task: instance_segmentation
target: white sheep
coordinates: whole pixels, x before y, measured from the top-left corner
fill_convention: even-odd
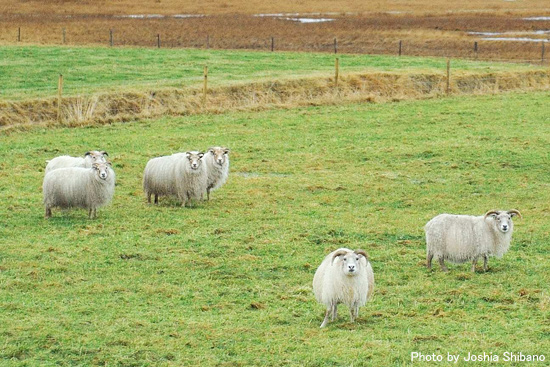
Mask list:
[[[95,218],[97,208],[106,205],[111,201],[114,194],[115,180],[115,174],[108,163],[101,162],[99,163],[94,163],[91,168],[74,167],[58,168],[47,173],[44,178],[43,185],[43,193],[44,197],[43,201],[45,208],[45,219],[50,218],[52,214],[51,210],[53,207],[66,208],[79,207],[89,210],[89,218]]]
[[[158,196],[175,196],[182,202],[182,206],[185,206],[193,200],[202,200],[206,191],[207,183],[207,173],[206,166],[203,161],[204,153],[196,151],[190,151],[183,153],[178,153],[168,156],[159,157],[151,159],[147,164],[144,171],[143,186],[144,191],[147,197],[148,203],[151,203],[151,196],[154,195],[154,203],[158,205]]]
[[[60,156],[56,157],[51,160],[49,160],[45,169],[45,174],[55,169],[69,167],[76,167],[91,168],[93,163],[107,162],[105,156],[109,156],[106,151],[89,151],[85,153],[84,157]]]
[[[520,212],[515,210],[501,211],[492,210],[481,216],[441,214],[430,220],[425,226],[427,253],[427,267],[430,269],[433,257],[439,261],[442,271],[447,272],[448,270],[443,260],[448,260],[454,263],[463,263],[467,261],[472,261],[472,269],[474,273],[478,258],[483,257],[484,261],[483,270],[487,270],[488,256],[495,256],[500,259],[509,248],[512,237],[513,227],[512,217],[517,215],[521,218]]]
[[[333,321],[337,316],[337,304],[342,303],[348,306],[350,311],[351,323],[357,318],[360,307],[366,304],[367,300],[370,299],[374,290],[374,276],[372,267],[369,261],[368,256],[364,250],[353,250],[345,248],[340,248],[327,255],[318,268],[314,276],[313,283],[313,291],[318,302],[326,306],[326,310],[325,317],[320,327],[325,327],[329,320],[330,315]]]
[[[204,158],[207,168],[208,175],[207,186],[207,201],[210,197],[210,192],[219,188],[226,182],[229,171],[229,149],[222,147],[210,147]]]

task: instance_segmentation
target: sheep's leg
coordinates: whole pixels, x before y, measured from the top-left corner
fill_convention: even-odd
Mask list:
[[[334,305],[333,303],[332,310],[332,321],[334,321],[338,316],[337,307],[337,303],[335,303]]]
[[[427,256],[427,260],[426,267],[429,269],[433,268],[432,267],[432,260],[434,256],[434,255],[430,253],[429,252]]]
[[[442,271],[444,272],[448,272],[448,269],[445,264],[444,261],[443,257],[440,257],[438,260]]]
[[[158,204],[158,194],[155,194],[154,197],[154,204]]]
[[[350,315],[351,321],[353,324],[358,316],[358,314],[359,308],[357,304],[353,304],[350,308]]]
[[[47,219],[51,217],[52,215],[51,209],[50,207],[46,207],[45,212],[45,219]]]
[[[331,306],[326,309],[326,310],[324,319],[320,327],[321,328],[325,327],[328,324],[329,320],[329,316],[332,312],[332,306]]]
[[[488,269],[488,255],[483,255],[484,262],[483,266],[483,270],[486,272]]]
[[[94,219],[96,216],[96,209],[94,208],[90,208],[89,213],[89,219]]]
[[[152,195],[149,191],[147,194],[147,198],[148,204],[151,204],[151,197]]]
[[[210,199],[210,188],[207,188],[207,201],[211,200]]]
[[[477,263],[477,258],[476,258],[472,261],[472,265],[471,272],[475,273],[475,271]]]

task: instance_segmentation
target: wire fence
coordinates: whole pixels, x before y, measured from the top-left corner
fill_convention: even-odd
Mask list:
[[[88,16],[90,17],[42,18],[15,17],[7,18],[0,25],[0,43],[21,43],[71,45],[99,45],[115,47],[133,46],[157,48],[244,49],[248,50],[321,52],[339,54],[375,54],[443,57],[468,59],[549,64],[550,21],[544,21],[534,28],[532,20],[521,23],[522,29],[532,29],[515,32],[477,32],[438,30],[427,31],[414,23],[427,20],[413,19],[408,24],[406,19],[391,20],[400,24],[385,24],[386,20],[378,22],[372,19],[339,19],[325,24],[299,25],[294,21],[246,16],[222,17],[196,17],[187,19],[165,18],[120,18],[104,16]],[[440,28],[430,23],[422,26]],[[450,22],[450,18],[438,21]],[[498,23],[491,26],[498,28]]]

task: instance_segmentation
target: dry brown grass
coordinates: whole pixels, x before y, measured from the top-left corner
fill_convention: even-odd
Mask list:
[[[54,125],[77,126],[108,123],[116,121],[127,121],[139,118],[150,118],[165,115],[184,115],[202,113],[219,113],[238,110],[260,110],[277,107],[284,108],[312,105],[325,105],[356,102],[375,102],[393,100],[431,98],[446,95],[446,78],[444,74],[412,73],[373,73],[369,74],[351,74],[340,79],[337,88],[333,78],[302,79],[279,82],[266,82],[227,87],[220,87],[209,91],[206,106],[202,101],[202,94],[200,90],[163,90],[147,93],[134,92],[67,98],[63,100],[61,121],[57,121],[57,104],[55,99],[0,103],[0,125],[5,133],[14,129],[22,129],[32,126],[45,126]],[[450,91],[453,95],[494,93],[515,90],[535,90],[548,89],[550,85],[550,71],[532,71],[530,72],[479,74],[461,72],[453,76],[450,85]]]
[[[457,0],[453,1],[443,0],[386,0],[382,1],[346,0],[285,0],[275,1],[253,0],[119,0],[95,0],[91,1],[71,0],[3,0],[0,6],[0,12],[5,13],[34,14],[180,14],[224,14],[239,13],[244,14],[297,12],[302,13],[314,12],[365,13],[395,11],[423,14],[438,14],[450,12],[465,12],[518,13],[548,12],[550,8],[547,0],[512,1],[492,0]]]
[[[334,38],[338,40],[338,52],[345,53],[378,54],[397,54],[399,41],[403,41],[402,53],[406,55],[437,56],[467,58],[475,57],[473,49],[474,41],[479,42],[479,51],[477,56],[482,59],[538,62],[541,58],[541,42],[503,42],[485,41],[479,36],[467,35],[471,31],[499,32],[516,31],[518,36],[526,37],[522,32],[550,29],[550,21],[526,21],[515,14],[451,13],[442,15],[386,14],[373,14],[332,16],[336,21],[323,23],[305,24],[275,17],[256,17],[249,15],[214,15],[200,18],[178,19],[172,17],[159,19],[132,19],[107,16],[75,16],[69,17],[58,15],[39,16],[4,14],[0,23],[0,43],[13,44],[17,42],[18,31],[21,27],[21,42],[35,44],[62,44],[62,29],[66,28],[66,42],[72,45],[109,44],[109,30],[113,28],[115,45],[156,47],[156,34],[160,34],[162,47],[182,47],[205,48],[208,35],[210,47],[221,49],[257,49],[268,50],[271,46],[271,37],[275,37],[275,50],[334,52]],[[543,40],[548,34],[528,35]]]

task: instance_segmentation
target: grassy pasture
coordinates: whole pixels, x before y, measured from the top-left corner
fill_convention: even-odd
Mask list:
[[[56,96],[59,73],[64,75],[64,95],[69,96],[99,92],[137,90],[142,91],[161,88],[202,88],[204,64],[209,66],[209,85],[214,86],[256,82],[264,80],[280,80],[296,78],[334,75],[334,55],[315,53],[234,51],[184,49],[104,48],[70,47],[4,46],[0,48],[0,99],[13,101]],[[362,55],[337,55],[340,59],[341,73],[393,71],[400,72],[445,72],[446,60],[441,58],[429,58]],[[453,71],[465,71],[488,72],[537,70],[537,66],[453,60]]]
[[[40,129],[0,136],[0,153],[6,158],[0,164],[0,298],[0,365],[5,366],[332,366],[410,366],[411,352],[443,354],[492,353],[501,356],[507,351],[546,355],[550,349],[550,267],[548,253],[550,190],[548,92],[378,104],[362,104],[171,118],[99,127]],[[423,225],[438,212],[480,214],[492,208],[518,208],[525,218],[517,221],[512,247],[502,260],[490,259],[488,273],[470,274],[468,265],[451,265],[449,274],[424,269]],[[203,149],[216,143],[232,148],[231,174],[227,185],[212,194],[212,200],[190,209],[180,209],[175,201],[163,199],[159,207],[147,206],[140,186],[143,167],[150,157],[193,148]],[[109,151],[118,178],[114,202],[98,212],[98,220],[88,220],[84,211],[55,212],[52,220],[44,221],[40,190],[45,160],[60,154],[77,155],[95,146]],[[371,256],[377,283],[374,300],[361,310],[358,323],[349,324],[347,311],[341,306],[339,319],[320,331],[324,308],[315,302],[310,286],[315,269],[327,252],[342,246],[365,249]],[[492,363],[461,363],[457,365],[488,365]]]

